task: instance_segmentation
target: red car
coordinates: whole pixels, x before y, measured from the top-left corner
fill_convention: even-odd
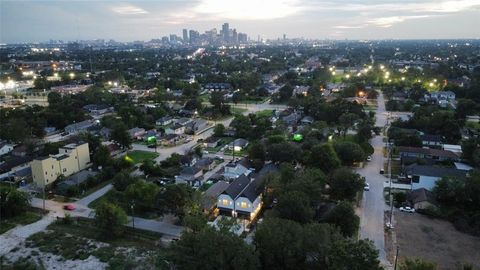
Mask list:
[[[63,208],[66,210],[72,211],[76,209],[76,207],[72,204],[66,204],[68,205],[64,205]]]

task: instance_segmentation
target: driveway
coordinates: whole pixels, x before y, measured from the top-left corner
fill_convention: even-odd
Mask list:
[[[370,141],[375,151],[372,157],[372,161],[368,162],[365,167],[357,170],[359,174],[365,177],[370,186],[370,191],[365,191],[359,212],[360,220],[360,238],[365,239],[367,238],[373,241],[375,246],[379,251],[379,256],[382,263],[386,264],[387,262],[386,257],[384,235],[384,212],[387,208],[383,196],[383,183],[388,179],[379,173],[380,169],[383,168],[384,160],[383,150],[384,144],[383,140],[384,136],[380,135],[375,137]],[[380,91],[377,99],[378,105],[376,113],[376,126],[383,127],[386,125],[387,113],[385,109],[385,103],[383,94]]]

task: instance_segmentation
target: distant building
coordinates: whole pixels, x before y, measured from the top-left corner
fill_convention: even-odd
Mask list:
[[[250,179],[247,175],[242,175],[233,181],[226,190],[222,192],[218,197],[217,204],[220,214],[235,217],[240,216],[252,220],[260,210],[262,206],[262,190],[260,178],[254,179]]]
[[[81,144],[70,144],[60,148],[58,154],[39,159],[34,159],[31,165],[33,180],[38,187],[43,187],[52,183],[61,175],[68,176],[87,168],[88,164],[90,163],[89,148],[88,143]]]
[[[228,150],[241,151],[247,147],[249,143],[248,140],[240,138],[233,141],[233,142],[229,144],[228,148],[230,149]]]
[[[166,129],[165,130],[165,134],[169,135],[172,134],[180,135],[185,133],[185,126],[179,125],[181,124],[176,124]]]
[[[96,124],[94,121],[90,120],[86,120],[84,121],[68,125],[64,128],[65,132],[67,132],[71,134],[81,133],[82,132],[86,132],[92,127],[96,125]]]

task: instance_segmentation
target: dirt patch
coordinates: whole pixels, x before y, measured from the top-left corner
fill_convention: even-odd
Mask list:
[[[465,234],[458,231],[454,228],[452,224],[444,220],[434,219],[421,215],[417,213],[413,214],[400,212],[395,212],[395,229],[396,241],[399,247],[399,260],[402,261],[405,257],[414,258],[421,258],[436,263],[439,269],[457,269],[462,264],[468,263],[480,269],[480,238]],[[387,236],[385,240],[389,241],[386,246],[392,246],[392,238]]]

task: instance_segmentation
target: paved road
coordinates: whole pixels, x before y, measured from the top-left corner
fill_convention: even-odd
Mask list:
[[[364,239],[367,238],[373,241],[376,247],[379,251],[380,259],[383,263],[387,263],[385,250],[384,233],[384,212],[387,207],[385,204],[383,196],[383,183],[388,179],[379,173],[380,169],[383,168],[384,161],[383,150],[384,143],[383,141],[384,135],[374,137],[371,141],[371,143],[375,150],[371,161],[363,168],[357,170],[357,172],[366,178],[366,180],[370,185],[370,191],[365,191],[364,194],[360,211],[360,217],[361,221],[360,226],[360,238]],[[377,100],[378,104],[376,115],[376,126],[384,127],[387,122],[387,116],[383,94],[380,92]]]
[[[104,187],[79,200],[75,202],[77,203],[76,204],[87,206],[92,202],[101,197],[105,194],[110,190],[111,190],[113,186],[112,184],[109,184]]]
[[[86,206],[78,203],[63,203],[50,200],[45,200],[45,209],[50,211],[50,216],[57,217],[64,217],[66,213],[67,213],[74,217],[94,218],[94,211]],[[162,222],[155,220],[151,220],[135,217],[135,228],[161,233],[165,235],[176,237],[180,237],[184,227],[175,225],[168,223]],[[39,208],[43,208],[43,200],[38,198],[33,198],[31,204],[34,207]],[[63,206],[67,204],[71,204],[75,205],[76,209],[72,211],[67,211],[63,209]],[[129,222],[126,226],[132,226],[132,217],[128,215]],[[93,196],[86,201],[91,199],[96,196]]]

